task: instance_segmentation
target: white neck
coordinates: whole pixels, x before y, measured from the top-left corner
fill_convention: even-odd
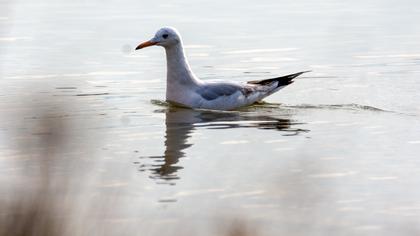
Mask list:
[[[182,88],[188,87],[190,88],[196,86],[199,82],[193,73],[189,65],[184,52],[183,47],[181,42],[177,44],[166,47],[165,46],[167,65],[167,86],[166,95],[167,99],[172,100],[173,96],[178,97],[180,96],[174,94],[183,93]]]

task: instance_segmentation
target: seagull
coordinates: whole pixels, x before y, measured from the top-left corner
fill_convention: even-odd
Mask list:
[[[163,47],[166,51],[167,69],[166,101],[171,104],[178,106],[196,109],[225,110],[232,110],[253,104],[276,92],[294,82],[293,79],[308,71],[304,71],[279,77],[269,79],[248,81],[240,83],[226,81],[207,81],[201,80],[195,76],[186,58],[180,33],[174,27],[165,27],[158,30],[154,37],[148,41],[142,43],[136,47],[136,50],[155,45]]]

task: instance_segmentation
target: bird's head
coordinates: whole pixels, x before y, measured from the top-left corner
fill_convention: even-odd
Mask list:
[[[155,45],[161,46],[167,48],[180,43],[181,39],[180,35],[176,29],[171,27],[165,27],[160,29],[159,29],[153,38],[148,41],[142,43],[136,47],[136,50]]]

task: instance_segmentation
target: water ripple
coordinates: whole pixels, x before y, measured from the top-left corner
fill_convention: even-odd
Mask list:
[[[314,105],[310,104],[290,105],[285,105],[284,107],[290,108],[305,109],[328,109],[332,110],[337,109],[350,110],[363,111],[384,112],[394,112],[378,108],[372,106],[356,104],[355,103],[351,103],[349,104],[324,104]]]

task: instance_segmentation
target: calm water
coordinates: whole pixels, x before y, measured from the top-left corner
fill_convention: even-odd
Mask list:
[[[160,1],[111,0],[99,1],[6,0],[0,2],[0,182],[0,206],[19,204],[44,193],[55,220],[62,222],[62,234],[80,235],[411,235],[420,233],[420,118],[420,24],[420,2],[412,0],[395,1],[387,0],[346,2],[335,0],[316,2],[306,0],[298,1],[179,1],[171,3]],[[204,79],[250,80],[267,78],[304,70],[313,70],[287,88],[267,99],[267,103],[231,112],[196,111],[171,107],[164,103],[166,80],[164,53],[162,48],[148,48],[134,53],[133,48],[139,43],[152,37],[156,30],[165,24],[177,27],[183,36],[191,66],[197,75]],[[14,213],[12,208],[2,207],[0,220]]]

